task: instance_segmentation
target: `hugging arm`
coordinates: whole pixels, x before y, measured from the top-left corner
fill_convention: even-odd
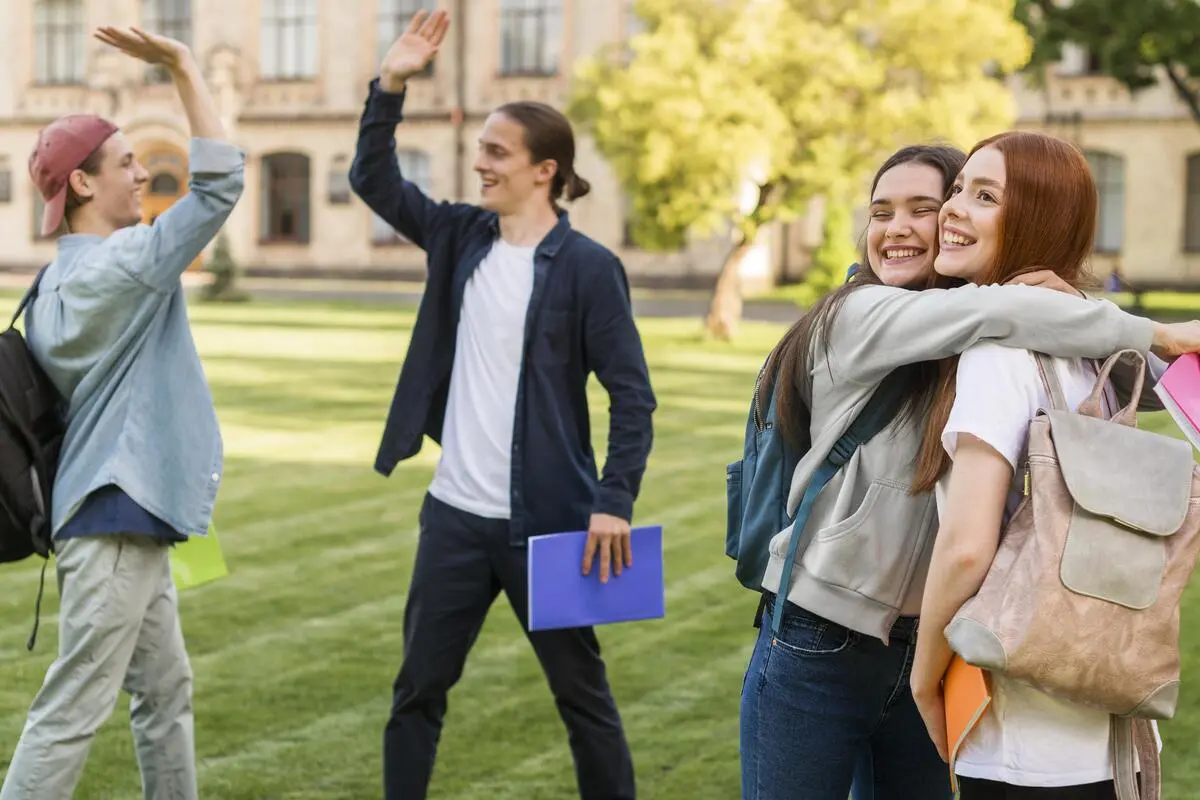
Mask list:
[[[1149,319],[1126,313],[1108,301],[1093,301],[1031,286],[967,285],[955,289],[915,291],[883,286],[864,286],[849,293],[828,337],[832,366],[841,379],[864,385],[875,385],[898,366],[949,357],[983,341],[1065,357],[1105,358],[1117,350],[1132,349],[1146,354],[1154,343],[1158,326]]]

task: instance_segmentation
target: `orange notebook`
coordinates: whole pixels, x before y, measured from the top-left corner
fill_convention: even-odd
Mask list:
[[[946,716],[947,740],[950,759],[949,764],[952,789],[957,796],[958,788],[954,768],[958,753],[970,732],[986,710],[992,699],[983,670],[968,664],[955,654],[943,679],[943,694]]]

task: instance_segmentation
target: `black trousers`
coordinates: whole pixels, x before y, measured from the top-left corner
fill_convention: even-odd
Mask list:
[[[447,694],[460,678],[468,654],[498,593],[503,589],[538,658],[567,731],[574,760],[580,797],[584,800],[635,800],[633,763],[616,705],[610,691],[597,637],[591,627],[529,633],[527,615],[527,549],[509,544],[507,521],[485,519],[450,506],[427,494],[421,511],[418,549],[404,617],[404,660],[394,684],[392,711],[384,733],[384,779],[386,800],[422,800],[426,797],[447,705]]]
[[[983,780],[959,777],[961,800],[1116,800],[1115,784],[1111,781],[1077,786],[1051,787],[1024,787]]]

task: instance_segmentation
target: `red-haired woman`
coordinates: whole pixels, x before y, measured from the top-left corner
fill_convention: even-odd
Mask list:
[[[1002,525],[1023,497],[1021,462],[1025,454],[1030,419],[1050,402],[1030,351],[982,343],[949,360],[933,403],[916,467],[915,491],[935,489],[940,525],[926,582],[911,688],[935,744],[944,758],[947,745],[939,684],[953,654],[942,632],[955,612],[978,591],[996,553]],[[1074,287],[1083,284],[1097,224],[1097,190],[1085,158],[1072,143],[1034,132],[1010,132],[985,140],[973,149],[940,213],[941,246],[934,267],[940,275],[981,285],[1002,283],[1032,264],[1043,265]],[[991,675],[993,703],[965,742],[956,762],[964,800],[1016,799],[1095,800],[1115,797],[1108,713],[1056,699],[1002,675]],[[1097,377],[1093,367],[1079,358],[1054,358],[1054,368],[1068,403],[1073,409],[1092,392]],[[1116,397],[1109,397],[1108,408],[1115,411]]]

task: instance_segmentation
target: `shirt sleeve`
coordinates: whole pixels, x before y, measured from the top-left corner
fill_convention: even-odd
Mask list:
[[[942,445],[953,460],[955,454],[958,434],[969,434],[989,445],[1004,457],[1015,471],[1026,448],[1030,421],[1043,403],[1041,381],[1033,355],[1029,351],[988,343],[973,346],[962,354],[959,361],[956,383],[956,398],[942,435]]]

